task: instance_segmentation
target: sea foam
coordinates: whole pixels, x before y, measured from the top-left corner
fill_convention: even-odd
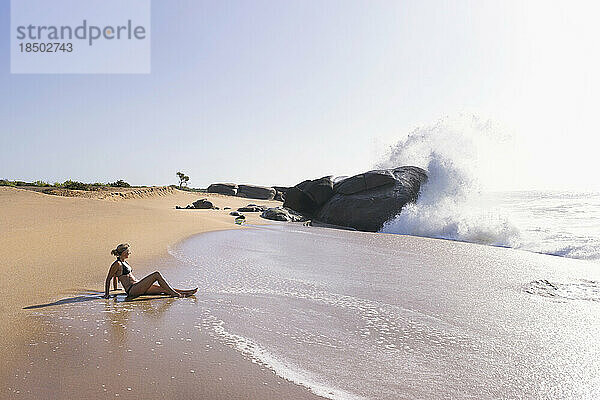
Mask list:
[[[444,118],[432,125],[417,128],[391,148],[385,160],[379,163],[378,168],[387,168],[402,165],[415,165],[427,170],[429,178],[427,183],[423,186],[417,202],[404,207],[401,213],[385,223],[380,232],[450,239],[492,245],[516,247],[519,243],[519,231],[507,216],[489,207],[482,208],[481,193],[483,180],[490,179],[490,171],[499,170],[501,166],[497,161],[510,149],[510,138],[502,133],[492,122],[483,120],[475,116],[461,116],[454,118]]]

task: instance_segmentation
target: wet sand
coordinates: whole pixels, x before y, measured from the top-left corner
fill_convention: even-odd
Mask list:
[[[296,399],[325,397],[336,400],[372,399],[489,398],[596,398],[600,395],[599,360],[600,273],[596,264],[503,248],[405,236],[342,231],[291,224],[280,224],[204,233],[192,236],[169,247],[168,254],[154,259],[153,264],[182,286],[199,285],[201,295],[182,300],[158,296],[126,301],[124,293],[107,301],[78,292],[58,304],[39,304],[28,308],[30,324],[41,327],[43,333],[29,336],[20,348],[20,362],[5,378],[7,398],[123,398]]]
[[[148,353],[148,344],[134,335],[124,335],[132,328],[124,324],[122,333],[107,337],[89,336],[88,342],[78,337],[65,348],[44,346],[66,335],[68,325],[52,325],[63,320],[44,317],[49,312],[60,313],[65,306],[110,307],[117,299],[103,300],[96,298],[102,290],[108,267],[113,260],[110,251],[117,243],[128,242],[132,245],[131,263],[138,279],[155,270],[158,264],[168,280],[170,275],[168,247],[193,234],[224,229],[247,229],[236,225],[223,207],[236,208],[250,203],[276,205],[281,203],[181,191],[144,198],[108,199],[61,197],[0,186],[0,289],[2,293],[0,312],[2,316],[0,356],[3,360],[0,375],[2,384],[0,398],[72,398],[74,394],[98,398],[97,382],[106,380],[105,386],[110,385],[112,398],[129,393],[133,397],[163,398],[179,396],[186,398],[317,398],[306,390],[277,377],[269,371],[246,361],[232,350],[214,347],[198,358],[194,373],[183,374],[177,367],[181,361],[180,346],[165,348],[160,358]],[[178,308],[195,300],[146,299],[135,313],[140,319],[130,323],[166,337],[176,325],[162,320],[160,311],[152,311],[172,304]],[[175,205],[183,206],[205,196],[222,210],[174,210]],[[211,340],[195,327],[194,348],[199,349]],[[45,373],[27,378],[27,366],[43,366]],[[84,313],[76,318],[82,329],[101,328],[96,323],[88,325]],[[115,316],[104,328],[118,324],[125,310],[106,312]],[[249,224],[267,223],[256,214],[247,214]],[[129,351],[121,347],[131,341]],[[86,367],[81,361],[90,360]],[[176,287],[181,282],[171,281]]]
[[[600,271],[595,263],[510,249],[435,239],[344,231],[288,224],[263,226],[246,230],[210,232],[192,237],[171,249],[171,254],[182,262],[185,278],[202,283],[203,298],[186,313],[213,327],[214,336],[248,357],[269,366],[280,375],[311,388],[315,393],[337,400],[364,399],[388,400],[445,398],[466,399],[508,398],[600,398],[600,343],[597,339],[600,332]]]

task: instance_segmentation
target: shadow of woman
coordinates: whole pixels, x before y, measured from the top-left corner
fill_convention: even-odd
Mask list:
[[[95,294],[80,295],[73,297],[61,299],[54,302],[44,304],[34,305],[23,307],[23,309],[35,309],[53,306],[90,301],[101,299],[103,299],[103,295],[99,292],[89,291]],[[121,296],[120,297],[121,293],[117,293],[112,295],[110,297],[119,302],[147,302],[148,300],[164,298],[171,298],[167,295],[142,295],[134,298],[127,296]]]
[[[49,303],[44,304],[34,305],[23,307],[23,309],[34,309],[47,307],[52,306],[56,306],[66,304],[82,302],[96,300],[103,297],[98,295],[82,295],[74,297],[61,299],[57,301]]]

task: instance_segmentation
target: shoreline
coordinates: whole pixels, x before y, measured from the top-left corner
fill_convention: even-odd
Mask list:
[[[270,311],[251,315],[254,309],[235,294],[265,290],[267,305],[284,301],[325,300],[319,307],[358,301],[353,310],[383,311],[369,296],[383,291],[364,289],[380,283],[380,279],[356,286],[356,293],[309,291],[326,281],[291,277],[297,289],[282,291],[279,280],[266,285],[267,273],[290,261],[286,271],[302,270],[313,263],[291,262],[288,258],[320,253],[324,263],[314,271],[330,271],[333,277],[345,276],[354,268],[360,279],[365,277],[360,266],[373,261],[367,254],[382,252],[390,255],[379,260],[378,269],[388,264],[389,282],[399,282],[388,298],[390,307],[403,298],[398,329],[416,318],[435,332],[449,314],[456,314],[444,330],[458,328],[471,314],[463,312],[485,304],[479,293],[494,292],[493,299],[509,298],[536,308],[549,298],[563,299],[538,309],[548,321],[566,306],[578,313],[592,290],[591,307],[595,307],[597,272],[589,262],[508,248],[414,236],[303,228],[261,219],[256,213],[247,214],[249,226],[236,226],[228,210],[174,210],[175,204],[184,205],[205,196],[219,206],[236,208],[252,202],[266,205],[270,202],[227,196],[176,192],[167,196],[112,200],[60,197],[0,188],[0,205],[6,212],[0,221],[0,247],[2,280],[0,286],[5,294],[18,289],[24,294],[8,297],[0,306],[4,318],[2,356],[7,360],[0,371],[5,387],[0,398],[70,398],[78,394],[88,397],[198,397],[214,399],[279,398],[319,399],[319,381],[286,373],[287,353],[274,354],[275,367],[262,357],[261,342],[242,332],[245,325],[269,326],[270,320],[261,325],[260,315],[276,316]],[[198,283],[200,293],[189,299],[171,299],[156,295],[125,303],[122,288],[109,300],[98,299],[110,261],[110,247],[127,240],[133,247],[131,264],[138,279],[155,270],[164,271],[166,279],[176,286]],[[466,342],[477,342],[480,336],[492,340],[495,331],[477,323],[466,331],[455,332]],[[332,253],[330,246],[338,242],[365,244],[364,250],[344,262],[339,260],[348,253],[343,246]],[[499,315],[489,321],[500,320],[525,309],[502,302],[490,309]],[[278,235],[264,241],[268,233],[286,229],[297,234],[308,229],[309,235],[303,239],[278,241]],[[180,248],[197,249],[185,242],[201,244],[195,258],[189,258]],[[492,276],[497,280],[466,296],[467,292]],[[421,350],[426,353],[440,344],[437,336]],[[418,393],[420,387],[405,386],[398,394]],[[421,296],[431,292],[431,285],[440,285],[429,302]],[[233,319],[218,317],[220,313],[245,312]],[[348,398],[345,393],[323,392],[326,397]],[[406,338],[402,336],[393,345],[400,350]],[[323,238],[308,246],[306,238]],[[290,293],[300,293],[299,299],[285,297]],[[390,335],[387,326],[382,326],[382,336]],[[447,349],[452,349],[455,342],[448,337]],[[210,232],[210,239],[194,240]],[[481,333],[472,337],[468,333],[474,329]],[[516,265],[528,265],[508,273]],[[304,318],[300,331],[307,331]],[[397,318],[397,309],[387,317]],[[447,292],[439,300],[438,291]],[[320,327],[310,338],[318,337]],[[377,275],[378,270],[364,269]],[[526,315],[516,321],[531,319]],[[356,321],[347,327],[358,327]],[[232,256],[232,248],[240,251]]]
[[[463,397],[530,397],[561,386],[563,369],[538,363],[538,355],[553,350],[579,378],[565,381],[566,393],[579,393],[596,388],[597,378],[590,380],[585,367],[573,361],[589,343],[599,324],[589,325],[597,311],[600,288],[597,269],[592,263],[491,246],[473,246],[469,243],[433,240],[425,241],[417,237],[328,230],[278,225],[239,231],[230,230],[197,235],[173,251],[173,255],[192,268],[191,275],[206,277],[211,286],[206,295],[208,313],[223,322],[223,330],[215,332],[241,352],[266,363],[280,376],[293,376],[314,390],[325,386],[351,395],[385,399],[389,398],[442,397],[452,394]],[[548,388],[540,389],[534,375],[541,368],[548,376]],[[494,378],[497,368],[508,377],[507,386]],[[441,365],[456,367],[466,375],[454,374]],[[326,397],[348,399],[348,395],[337,396],[331,391]],[[561,337],[566,346],[557,346],[555,334]],[[343,372],[336,374],[339,365],[344,365]],[[524,360],[521,364],[513,365],[515,359]]]
[[[27,309],[57,303],[46,309],[61,308],[57,300],[74,302],[83,294],[103,291],[105,277],[112,258],[110,251],[117,243],[128,242],[132,245],[131,263],[138,279],[157,269],[156,264],[169,257],[168,248],[194,235],[218,230],[247,228],[234,224],[232,215],[222,207],[229,207],[233,210],[251,203],[275,206],[281,203],[276,201],[265,201],[206,193],[193,193],[175,190],[172,194],[113,200],[55,196],[21,189],[0,187],[0,206],[3,210],[0,244],[0,288],[6,295],[0,309],[4,320],[0,332],[3,338],[0,354],[6,361],[0,371],[3,381],[13,380],[15,368],[25,367],[29,359],[24,357],[30,350],[32,341],[37,342],[48,336],[47,327],[32,318],[37,310]],[[240,385],[233,375],[229,381],[220,381],[212,390],[223,389],[223,398],[247,398],[250,392],[265,398],[275,398],[290,390],[302,398],[318,398],[306,389],[274,376],[270,386],[264,384],[265,388]],[[262,382],[273,373],[263,374],[252,365],[229,353],[225,358],[228,363],[235,365],[247,375],[255,375]],[[175,205],[184,206],[200,198],[208,198],[221,210],[176,210]],[[247,224],[260,225],[275,223],[260,218],[258,213],[247,213]],[[49,350],[37,356],[47,358],[54,354]],[[168,280],[170,267],[162,266]],[[57,398],[63,397],[59,391],[54,394]],[[213,352],[212,359],[220,355]],[[213,397],[220,398],[217,391]]]

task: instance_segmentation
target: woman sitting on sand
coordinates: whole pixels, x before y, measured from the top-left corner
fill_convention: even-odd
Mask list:
[[[138,282],[131,272],[133,270],[126,261],[130,253],[129,244],[119,244],[116,249],[112,250],[110,253],[117,257],[110,267],[105,284],[105,293],[104,298],[109,298],[110,283],[113,278],[118,278],[130,298],[136,297],[145,294],[168,294],[174,297],[184,297],[193,295],[198,289],[187,290],[183,290],[172,288],[163,277],[160,272],[157,271],[145,277]],[[115,281],[114,289],[116,289],[116,279]],[[153,284],[158,281],[158,285]]]

